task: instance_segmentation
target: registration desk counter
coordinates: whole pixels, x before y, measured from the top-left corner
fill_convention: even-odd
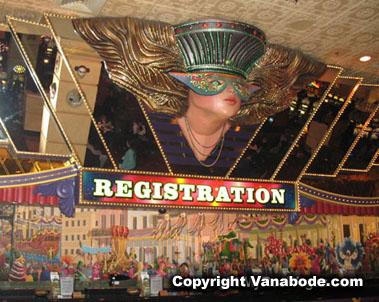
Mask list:
[[[272,288],[255,290],[251,288],[247,289],[231,289],[226,291],[212,290],[191,292],[180,289],[171,290],[173,289],[164,290],[164,296],[156,296],[142,297],[139,293],[135,294],[131,293],[130,289],[136,289],[137,283],[131,284],[134,280],[120,281],[119,287],[110,287],[107,281],[91,282],[78,282],[75,286],[75,290],[73,298],[67,299],[52,299],[50,293],[50,282],[0,282],[0,302],[10,302],[21,301],[25,302],[34,301],[89,301],[93,302],[108,301],[121,302],[125,301],[138,302],[159,302],[163,301],[182,302],[225,302],[274,301],[334,301],[337,299],[344,299],[351,302],[353,298],[362,299],[358,301],[379,301],[379,279],[367,279],[362,288],[314,288],[310,290],[299,288]],[[93,283],[97,283],[95,287]]]

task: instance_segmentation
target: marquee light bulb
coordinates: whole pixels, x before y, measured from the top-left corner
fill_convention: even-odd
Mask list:
[[[361,56],[359,60],[362,62],[366,62],[372,59],[371,58],[370,56],[362,56],[362,58]]]

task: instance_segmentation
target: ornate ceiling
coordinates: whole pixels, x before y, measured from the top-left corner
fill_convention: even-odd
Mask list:
[[[378,0],[366,0],[362,1],[348,0],[298,0],[296,4],[294,0],[155,0],[106,0],[102,1],[86,0],[43,0],[43,10],[41,10],[41,1],[35,0],[20,0],[14,1],[0,0],[2,11],[2,23],[6,14],[38,22],[42,19],[43,12],[50,12],[67,15],[88,16],[131,16],[176,24],[191,20],[209,18],[221,18],[234,19],[253,24],[259,27],[265,32],[270,43],[276,43],[300,50],[326,63],[338,65],[345,68],[344,75],[363,76],[365,83],[379,83],[379,20],[378,16],[379,12]],[[359,58],[364,55],[369,55],[373,58],[367,63],[360,62]],[[59,6],[62,2],[66,3],[66,8]],[[93,10],[91,5],[96,2],[97,7]]]

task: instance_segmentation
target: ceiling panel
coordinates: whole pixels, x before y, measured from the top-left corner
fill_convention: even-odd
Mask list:
[[[223,0],[219,1],[211,0],[127,0],[106,0],[104,6],[98,15],[105,16],[132,16],[176,24],[191,20],[210,18],[223,18],[239,20],[259,27],[266,33],[269,43],[276,43],[300,50],[326,63],[339,65],[345,68],[344,75],[365,76],[365,83],[379,83],[379,17],[379,9],[378,0],[357,1],[353,0],[298,0],[296,4],[294,0]],[[40,0],[30,0],[4,1],[0,2],[2,21],[7,14],[39,22],[42,16]],[[44,11],[62,14],[89,17],[82,13],[60,7],[60,0],[45,0],[44,5]],[[366,63],[361,63],[358,58],[363,55],[370,55],[372,60]]]

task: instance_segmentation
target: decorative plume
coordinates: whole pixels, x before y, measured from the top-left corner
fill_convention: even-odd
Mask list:
[[[180,213],[179,217],[176,223],[172,226],[168,236],[170,239],[176,238],[180,235],[187,224],[188,220],[187,221],[187,216],[185,212],[181,212],[183,213]]]
[[[202,231],[203,231],[206,226],[205,218],[205,214],[201,212],[199,212],[196,217],[191,229],[188,230],[188,233],[191,235],[197,236],[201,236]]]
[[[213,231],[222,232],[224,229],[224,213],[217,213],[219,214],[215,214],[215,216],[213,220],[208,223],[209,225],[214,227],[213,230]]]
[[[162,220],[159,224],[156,230],[152,233],[156,239],[163,239],[167,238],[171,228],[171,222],[169,214],[165,214]]]

